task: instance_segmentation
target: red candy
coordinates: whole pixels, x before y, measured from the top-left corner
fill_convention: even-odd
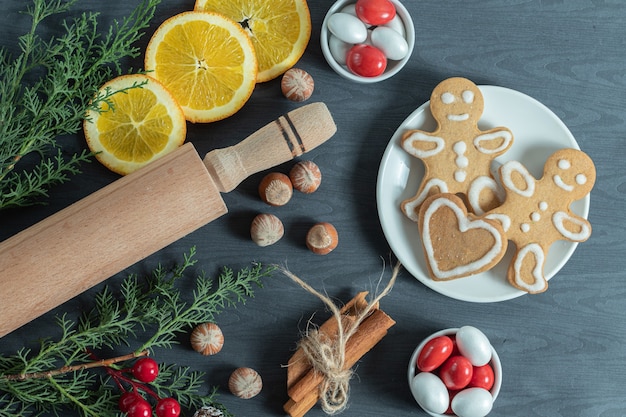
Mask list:
[[[452,354],[454,345],[452,339],[447,336],[439,336],[428,341],[424,346],[418,355],[417,364],[418,369],[423,372],[431,372],[443,364]]]
[[[387,60],[383,52],[377,48],[370,45],[363,44],[359,44],[354,46],[347,52],[346,63],[350,71],[358,75],[365,77],[375,77],[380,75],[386,70]]]
[[[476,387],[483,388],[490,391],[493,386],[495,377],[492,367],[488,364],[482,366],[474,367],[472,377],[469,384],[470,387]]]
[[[396,9],[392,2],[388,0],[358,0],[355,7],[357,17],[364,22],[371,25],[382,25],[392,20],[396,14]]]
[[[445,361],[441,367],[439,374],[439,376],[447,388],[453,390],[459,390],[468,386],[472,378],[473,372],[473,367],[470,361],[463,356],[452,356]]]

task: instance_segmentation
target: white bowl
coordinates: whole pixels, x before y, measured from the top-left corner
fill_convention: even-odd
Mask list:
[[[385,80],[391,77],[400,71],[406,64],[410,58],[415,44],[415,31],[412,19],[408,11],[400,1],[396,0],[390,0],[395,6],[397,15],[401,20],[405,29],[405,36],[408,46],[408,51],[405,57],[400,60],[388,60],[387,66],[383,74],[375,77],[365,77],[357,75],[352,72],[344,65],[339,64],[333,57],[330,51],[329,42],[328,20],[333,14],[337,13],[350,4],[355,4],[357,0],[338,0],[328,11],[322,24],[321,32],[320,36],[322,52],[327,62],[334,71],[345,78],[356,82],[365,83],[373,83]]]
[[[445,335],[450,336],[455,335],[459,328],[449,328],[437,332],[431,335],[422,341],[414,351],[408,365],[408,377],[409,385],[412,391],[411,382],[417,373],[417,358],[427,342],[437,337]],[[494,384],[490,391],[494,402],[495,402],[500,390],[502,382],[502,368],[499,356],[492,345],[492,356],[489,363],[493,369],[494,373]],[[455,414],[439,414],[433,413],[427,410],[423,410],[433,417],[455,417]]]

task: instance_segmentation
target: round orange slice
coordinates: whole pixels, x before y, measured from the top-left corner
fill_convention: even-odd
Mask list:
[[[111,170],[123,175],[130,173],[174,150],[186,140],[186,121],[182,110],[170,92],[158,81],[145,75],[122,75],[108,82],[101,87],[98,97],[104,97],[115,91],[110,97],[97,103],[97,109],[90,109],[87,113],[83,127],[88,146],[95,155],[98,161]]]
[[[221,13],[240,24],[249,36],[254,46],[259,64],[258,82],[264,82],[275,78],[282,74],[297,63],[305,51],[311,36],[311,22],[309,8],[306,0],[196,0],[194,9],[198,11],[209,11]]]
[[[153,35],[146,49],[145,66],[152,76],[164,84],[181,106],[187,119],[192,122],[211,122],[223,119],[235,113],[247,102],[253,91],[256,84],[257,68],[257,60],[251,41],[241,26],[222,14],[192,11],[179,14],[172,17],[159,26]]]

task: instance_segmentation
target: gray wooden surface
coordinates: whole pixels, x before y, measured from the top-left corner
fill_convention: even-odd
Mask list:
[[[497,303],[477,304],[449,299],[427,288],[404,271],[391,294],[382,301],[382,308],[398,322],[385,339],[359,363],[353,381],[348,416],[426,416],[413,400],[406,383],[406,364],[415,346],[432,331],[469,324],[483,329],[500,355],[504,369],[503,386],[491,416],[614,417],[626,415],[626,246],[625,242],[626,180],[624,157],[626,153],[626,3],[621,0],[566,0],[405,1],[416,26],[416,47],[409,65],[396,77],[375,85],[354,84],[339,77],[326,65],[319,44],[319,30],[330,0],[309,1],[313,30],[308,49],[298,65],[312,74],[317,85],[312,100],[327,102],[339,129],[332,140],[307,156],[319,164],[325,178],[319,191],[307,197],[298,193],[286,207],[270,209],[259,200],[255,191],[263,172],[252,177],[224,197],[230,213],[131,268],[141,272],[160,262],[173,262],[192,246],[197,246],[200,268],[215,276],[223,264],[237,269],[256,261],[286,264],[293,272],[339,301],[346,301],[360,290],[373,290],[385,266],[385,279],[389,278],[392,256],[378,219],[375,195],[376,177],[382,154],[394,131],[411,112],[428,99],[433,86],[449,76],[464,76],[479,84],[499,85],[517,90],[541,101],[559,116],[597,165],[598,180],[591,196],[592,238],[579,246],[566,266],[551,280],[548,292]],[[207,372],[207,386],[221,385],[221,401],[237,416],[275,416],[284,414],[286,363],[306,322],[314,313],[319,322],[328,316],[321,303],[278,273],[244,306],[218,316],[227,340],[224,351],[207,360],[190,351],[185,341],[177,349],[157,353],[163,361],[188,364]],[[278,79],[258,86],[246,106],[230,119],[207,125],[190,125],[188,139],[203,153],[235,143],[297,105],[282,98]],[[0,213],[0,236],[2,240],[118,178],[94,161],[70,183],[52,190],[48,206]],[[54,336],[53,314],[78,312],[92,300],[89,292],[0,340],[0,351],[9,353],[39,337]],[[276,213],[285,223],[286,236],[275,246],[260,249],[249,240],[248,227],[255,214],[265,211]],[[224,389],[230,372],[241,365],[256,368],[265,380],[264,392],[253,400],[238,400]],[[314,256],[304,246],[304,237],[312,222],[331,221],[340,233],[340,246],[328,256]],[[1,0],[0,44],[15,51],[17,36],[26,30],[28,19],[17,13],[28,1]],[[137,1],[108,1],[82,0],[73,10],[101,10],[103,25],[128,13]],[[151,30],[169,16],[193,8],[192,0],[166,0],[159,8]],[[65,140],[69,151],[85,147],[80,135]],[[313,417],[325,415],[317,407],[308,414]],[[122,273],[108,281],[113,284],[126,275]],[[286,172],[291,162],[275,169]],[[128,65],[141,66],[141,60]]]

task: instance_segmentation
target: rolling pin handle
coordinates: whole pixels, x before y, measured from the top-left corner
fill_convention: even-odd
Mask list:
[[[204,157],[204,163],[220,192],[230,192],[246,178],[253,174],[291,160],[316,147],[332,137],[336,131],[336,126],[325,104],[321,103],[313,103],[301,107],[288,113],[260,129],[236,145],[211,151]]]

